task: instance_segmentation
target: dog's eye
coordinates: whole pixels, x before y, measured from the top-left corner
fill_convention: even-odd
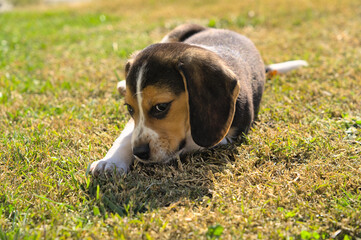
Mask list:
[[[130,115],[133,116],[134,112],[134,109],[132,108],[133,107],[128,104],[125,104],[126,107]]]
[[[169,103],[161,103],[153,106],[150,111],[150,115],[156,118],[160,119],[165,117],[169,110],[171,105],[171,102],[167,102]]]
[[[156,111],[161,112],[165,111],[167,109],[169,105],[169,103],[163,103],[155,105],[155,107]]]

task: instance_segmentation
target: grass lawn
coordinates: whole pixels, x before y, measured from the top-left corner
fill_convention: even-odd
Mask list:
[[[361,239],[361,5],[359,0],[308,0],[294,1],[282,0],[226,1],[210,0],[201,1],[181,0],[168,1],[122,0],[109,0],[57,7],[41,6],[24,6],[7,13],[0,13],[0,239],[194,239]],[[115,87],[118,80],[124,78],[123,70],[127,57],[133,52],[159,40],[172,28],[184,22],[192,22],[214,27],[231,29],[246,35],[253,40],[267,64],[295,59],[303,59],[311,63],[309,67],[267,81],[258,121],[244,144],[227,146],[190,155],[182,159],[182,166],[176,164],[149,166],[136,163],[129,174],[111,179],[101,178],[95,179],[85,174],[88,164],[103,157],[123,128],[129,117]]]

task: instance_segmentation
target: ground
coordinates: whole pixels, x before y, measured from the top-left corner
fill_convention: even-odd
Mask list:
[[[0,239],[66,239],[218,239],[361,239],[361,233],[361,39],[361,6],[358,0],[331,1],[319,0],[290,1],[286,0],[225,1],[209,0],[202,1],[178,0],[170,1],[119,0],[81,3],[57,6],[19,4],[10,12],[0,13]],[[96,179],[86,174],[88,164],[103,157],[128,120],[123,98],[118,95],[115,87],[118,80],[124,78],[124,64],[131,53],[159,40],[172,28],[187,21],[213,27],[230,29],[246,35],[253,40],[267,64],[296,59],[306,59],[311,66],[267,80],[258,120],[244,143],[231,145],[186,156],[181,163],[148,166],[136,163],[128,175]]]

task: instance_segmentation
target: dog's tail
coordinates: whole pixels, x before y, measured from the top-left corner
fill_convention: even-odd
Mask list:
[[[270,77],[273,77],[274,75],[287,73],[288,72],[292,70],[297,69],[304,66],[308,66],[308,64],[306,61],[302,60],[293,60],[295,61],[290,61],[279,63],[273,64],[266,66],[265,70],[267,75]]]
[[[205,30],[208,28],[195,24],[184,24],[177,27],[166,35],[161,41],[161,43],[184,42],[183,41],[195,34]]]

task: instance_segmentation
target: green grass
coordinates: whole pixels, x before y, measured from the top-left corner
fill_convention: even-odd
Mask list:
[[[334,1],[290,1],[284,0],[264,1],[158,1],[131,0],[94,2],[68,7],[51,8],[30,6],[0,15],[0,239],[52,239],[56,238],[101,239],[286,239],[361,239],[361,234],[361,47],[359,25],[361,21],[361,6],[358,0]],[[123,78],[123,67],[129,54],[159,40],[176,25],[190,21],[208,26],[228,28],[244,34],[252,39],[261,52],[266,64],[294,59],[304,59],[311,63],[309,67],[267,81],[258,122],[243,144],[223,147],[187,156],[182,161],[182,168],[176,164],[148,166],[136,163],[129,174],[112,178],[93,178],[85,174],[88,164],[103,157],[129,118],[123,106],[124,102],[115,89],[118,77]]]

